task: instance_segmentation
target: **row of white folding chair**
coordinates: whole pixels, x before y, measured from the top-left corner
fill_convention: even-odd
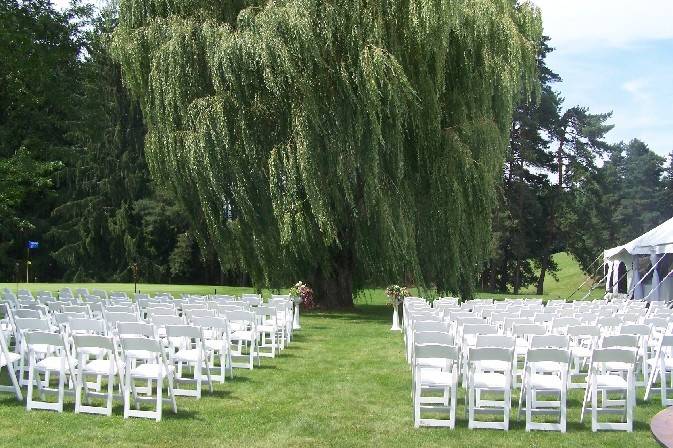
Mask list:
[[[567,337],[555,335],[535,337],[526,357],[519,413],[526,411],[526,430],[538,429],[566,431],[566,419],[567,373],[571,355]],[[635,350],[631,347],[621,348],[625,345],[634,345],[635,337],[619,336],[605,338],[604,348],[593,349],[589,374],[590,380],[585,389],[585,399],[583,403],[583,416],[587,402],[591,400],[592,430],[605,429],[617,429],[632,430],[633,410],[635,403],[635,386],[633,378],[633,366],[635,362]],[[470,428],[484,427],[488,428],[507,429],[509,418],[509,402],[511,398],[512,378],[511,370],[514,358],[513,339],[501,336],[480,336],[475,347],[469,347],[466,400],[466,409],[468,413],[468,424]],[[417,426],[421,424],[455,426],[455,402],[449,408],[449,420],[433,420],[421,419],[421,410],[429,402],[422,399],[422,389],[435,387],[446,390],[439,402],[448,407],[448,396],[455,397],[460,360],[460,351],[456,348],[450,360],[453,364],[449,372],[437,372],[436,359],[430,364],[435,371],[418,371],[420,364],[429,361],[422,356],[414,355],[414,397],[415,421]],[[626,422],[621,424],[600,423],[598,417],[599,413],[617,411],[626,414]],[[597,402],[598,392],[610,392],[619,391],[626,395],[626,400],[608,400],[603,396],[603,407],[599,408]],[[503,420],[499,422],[481,422],[476,419],[476,414],[482,412],[492,413],[499,411],[503,413]],[[534,423],[532,416],[539,413],[553,413],[559,415],[559,423]],[[480,392],[499,392],[505,396],[502,401],[480,399]],[[538,400],[537,393],[558,395],[559,400]],[[613,364],[624,374],[604,369]],[[455,381],[448,381],[449,373],[453,374]],[[521,405],[524,395],[526,399],[525,409]]]
[[[194,333],[195,329],[198,329],[199,333],[201,330],[196,327],[190,327],[183,325],[177,326],[166,326],[168,339],[171,348],[174,340],[178,337],[187,337],[192,340],[196,340],[198,335]],[[168,357],[174,362],[191,362],[195,365],[201,365],[199,360],[193,360],[188,356],[194,356],[194,350],[181,350],[169,350],[169,353],[173,353]],[[42,370],[48,377],[48,372],[55,371],[55,364],[53,353],[55,347],[49,347],[48,351],[41,353],[44,355],[48,355],[44,358],[50,360],[38,363],[37,368]],[[61,383],[59,391],[59,401],[60,405],[46,405],[47,408],[54,409],[62,409],[62,404],[63,386]],[[200,369],[196,371],[195,379],[189,381],[198,381],[197,392],[186,393],[184,394],[191,395],[198,394],[200,397]],[[34,355],[36,350],[44,350],[44,348],[33,345],[31,354],[29,359],[34,360]],[[36,405],[32,400],[32,392],[28,392],[31,399],[28,404],[29,409],[36,406],[41,406],[40,404]],[[39,381],[38,387],[42,386],[47,387],[49,381],[45,379],[44,383]],[[186,334],[175,333],[175,331],[186,331],[190,329],[192,333]],[[206,373],[209,378],[211,372],[209,371],[207,361],[205,361]],[[101,373],[100,370],[90,370],[89,374],[96,373],[100,377]],[[61,380],[64,378],[64,370],[61,368],[59,369]],[[27,331],[23,334],[27,334],[35,331],[35,328],[31,328],[32,331]],[[183,359],[180,355],[181,352],[187,353]],[[10,363],[14,359],[10,356],[3,359],[9,359]],[[93,361],[93,365],[88,367],[93,368],[92,366],[95,366],[97,361]],[[181,382],[181,375],[178,375],[177,380]],[[73,339],[81,335],[78,334],[74,334]],[[33,370],[29,370],[29,376],[33,374]],[[176,389],[176,393],[183,392],[179,389]],[[20,399],[20,390],[18,390],[17,395]],[[20,326],[24,326],[22,321],[20,319]],[[79,387],[78,391],[81,391],[81,384],[80,382]],[[49,330],[46,327],[41,330]],[[79,407],[79,397],[78,399],[78,403],[77,407]],[[204,354],[207,350],[202,350]],[[42,331],[42,333],[47,333],[46,331]],[[121,323],[118,325],[126,325]],[[129,326],[133,324],[125,324]],[[13,368],[9,369],[13,372]],[[97,364],[100,368],[100,363]],[[110,388],[113,386],[110,383]],[[3,345],[4,343],[4,337],[3,339]],[[67,358],[63,358],[62,361]],[[211,383],[210,379],[208,383]],[[32,382],[28,383],[32,385]],[[108,407],[108,413],[109,411],[109,405]],[[134,395],[135,397],[135,390]]]

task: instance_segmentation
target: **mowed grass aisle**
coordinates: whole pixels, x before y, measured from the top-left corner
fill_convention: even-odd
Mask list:
[[[181,447],[202,446],[267,447],[271,446],[320,447],[396,446],[411,447],[463,446],[478,447],[592,446],[633,447],[657,446],[649,432],[649,419],[661,409],[657,398],[647,405],[640,400],[636,412],[637,422],[634,433],[613,432],[591,433],[589,421],[579,425],[580,391],[571,394],[568,433],[524,433],[523,424],[513,420],[509,433],[489,430],[467,430],[460,393],[457,429],[452,431],[444,428],[413,428],[409,367],[405,363],[402,336],[390,332],[390,308],[378,304],[359,306],[354,313],[310,313],[302,316],[302,328],[289,348],[277,359],[262,359],[262,366],[251,372],[237,369],[234,380],[217,386],[214,394],[206,393],[200,401],[190,398],[179,398],[177,416],[165,408],[162,422],[122,418],[119,403],[112,418],[73,413],[73,399],[68,399],[64,414],[45,411],[28,411],[8,394],[0,395],[0,446],[109,447]]]

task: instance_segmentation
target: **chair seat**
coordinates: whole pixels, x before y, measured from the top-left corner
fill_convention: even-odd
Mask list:
[[[604,374],[596,375],[596,383],[598,388],[605,388],[624,389],[628,389],[628,384],[626,380],[618,375]]]
[[[528,381],[529,385],[534,389],[541,390],[546,390],[561,391],[563,386],[561,379],[557,375],[553,375],[533,374]]]
[[[126,355],[130,358],[138,359],[142,360],[153,359],[156,357],[156,353],[150,351],[144,350],[128,350],[124,352],[126,353]]]
[[[256,336],[255,335],[252,331],[245,331],[241,330],[239,331],[234,331],[231,336],[232,341],[233,340],[244,340],[249,341],[254,340]]]
[[[488,361],[480,361],[475,363],[479,370],[486,371],[504,371],[512,366],[512,363],[506,361],[490,360]]]
[[[172,373],[174,369],[172,366],[168,366],[168,370],[163,364],[148,363],[142,364],[131,370],[131,376],[135,378],[157,379],[161,373],[161,377],[166,377],[169,371]]]
[[[62,357],[58,356],[49,356],[34,364],[38,370],[45,370],[56,371],[61,369],[61,363]],[[72,359],[73,366],[76,365],[76,360]],[[68,365],[67,360],[65,364],[67,370]]]
[[[108,351],[102,348],[92,347],[82,347],[77,349],[78,353],[83,353],[91,356],[95,356],[98,357],[103,355]]]
[[[422,387],[433,387],[448,386],[452,384],[452,373],[449,371],[443,371],[437,368],[421,368],[418,380]],[[443,362],[446,363],[446,360]]]
[[[175,361],[187,362],[191,362],[193,363],[197,362],[199,357],[200,351],[199,349],[179,349],[176,353],[172,354],[171,359]],[[202,361],[204,359],[203,354],[201,357]]]
[[[617,362],[605,362],[607,363],[602,363],[603,368],[607,370],[608,371],[625,371],[633,367],[633,365],[629,363]]]
[[[439,369],[446,368],[447,364],[447,360],[444,358],[424,358],[416,360],[417,365],[422,367]]]
[[[668,358],[668,357],[664,359],[664,365],[667,370],[669,369],[673,370],[673,358]],[[652,358],[647,360],[647,364],[652,367],[657,366],[657,368],[660,364],[660,360],[658,362],[656,358]]]
[[[37,353],[43,354],[50,353],[54,351],[54,347],[46,344],[33,344],[31,347],[34,352]]]
[[[506,384],[507,379],[505,375],[501,373],[494,373],[478,372],[474,374],[473,383],[475,388],[502,389],[506,388]]]
[[[592,351],[590,348],[582,347],[572,347],[571,352],[573,357],[584,358],[588,358],[592,355]]]
[[[225,341],[221,339],[206,339],[204,342],[207,349],[213,351],[217,351],[226,350],[227,345]]]
[[[110,374],[110,368],[112,368],[112,374],[118,374],[117,364],[112,360],[107,359],[98,359],[89,362],[83,367],[82,371],[87,374],[106,375]]]
[[[0,367],[7,365],[9,363],[11,364],[16,362],[21,359],[21,357],[18,353],[9,352],[6,360],[5,357],[1,352],[0,355]]]
[[[558,362],[548,361],[542,361],[534,363],[534,367],[536,371],[547,372],[558,372],[564,369],[564,364]]]
[[[257,331],[261,333],[262,332],[274,332],[277,328],[278,327],[272,324],[266,325],[268,324],[263,324],[265,325],[258,325],[257,327]]]

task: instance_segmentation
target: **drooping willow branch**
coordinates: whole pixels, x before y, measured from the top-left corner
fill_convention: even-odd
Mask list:
[[[513,0],[318,0],[234,1],[122,0],[113,51],[124,68],[125,81],[141,102],[148,129],[145,151],[154,177],[174,190],[224,260],[240,261],[258,285],[280,286],[318,271],[329,274],[342,259],[351,265],[354,286],[391,281],[406,275],[423,284],[435,283],[440,289],[470,293],[476,270],[489,244],[490,212],[506,144],[513,104],[521,93],[535,89],[535,55],[541,32],[539,13],[526,3],[518,4]]]

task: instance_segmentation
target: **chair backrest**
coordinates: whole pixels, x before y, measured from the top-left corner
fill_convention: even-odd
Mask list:
[[[206,309],[207,309],[207,303],[205,302],[201,302],[199,303],[183,303],[181,307],[183,311],[201,310]]]
[[[531,337],[535,335],[544,335],[548,332],[544,324],[521,324],[513,326],[513,335],[521,337]]]
[[[562,349],[567,349],[569,346],[569,337],[564,335],[536,335],[531,338],[530,347],[532,349],[541,349],[545,348]]]
[[[607,336],[603,337],[601,344],[602,348],[624,347],[631,348],[638,348],[638,336],[633,335],[629,334],[622,334],[618,335]]]
[[[569,364],[571,353],[569,350],[556,348],[537,348],[528,350],[526,359],[528,363],[547,362]]]
[[[649,337],[652,330],[650,326],[645,324],[629,324],[627,325],[622,325],[620,328],[620,334],[625,335],[623,334],[630,335],[636,335],[642,337]]]
[[[215,310],[207,309],[193,309],[195,310],[190,310],[186,312],[187,319],[191,321],[192,320],[196,317],[202,317],[209,316],[214,317],[216,316],[216,312]]]
[[[436,331],[434,332],[448,331],[448,327],[446,323],[438,321],[433,320],[431,321],[415,321],[413,325],[415,331]]]
[[[152,353],[163,358],[163,350],[158,340],[150,338],[144,338],[129,337],[121,339],[122,348],[128,358],[130,354],[129,352],[147,352]]]
[[[457,361],[459,358],[459,353],[456,347],[450,345],[436,344],[428,344],[420,345],[416,344],[414,347],[414,359],[416,364],[422,364],[424,359],[443,359],[447,360],[447,364]]]
[[[155,329],[153,325],[142,322],[120,322],[117,326],[117,330],[119,335],[125,337],[141,337],[155,338]]]
[[[136,310],[135,305],[131,304],[113,304],[115,305],[107,306],[105,308],[105,312],[110,313],[136,313]]]
[[[228,330],[227,320],[225,318],[208,316],[194,316],[192,320],[193,325],[203,328],[207,328],[221,330]]]
[[[42,319],[43,314],[39,311],[34,309],[28,309],[22,308],[14,311],[14,314],[15,318],[30,319]]]
[[[509,336],[499,335],[477,335],[476,348],[501,348],[509,350],[515,348],[515,338]]]
[[[255,321],[254,314],[248,311],[232,311],[225,314],[226,318],[231,322],[244,323],[250,325],[254,325]]]
[[[180,317],[176,315],[152,315],[150,319],[151,323],[156,326],[179,325],[184,325],[184,320]]]
[[[137,314],[133,313],[121,312],[105,312],[104,317],[105,321],[111,324],[115,324],[119,322],[138,322],[139,318]]]
[[[488,324],[465,324],[462,328],[463,335],[498,335],[498,329],[496,326]]]
[[[88,305],[64,305],[61,310],[62,312],[67,313],[84,313],[82,314],[90,315],[91,313],[90,309]]]
[[[84,318],[70,318],[69,323],[70,331],[75,334],[79,333],[83,333],[96,334],[100,335],[104,333],[105,329],[104,321],[102,319]]]
[[[26,331],[24,335],[25,340],[29,347],[33,345],[46,345],[54,347],[65,347],[65,343],[63,337],[60,333],[56,333],[44,331]]]
[[[572,326],[568,327],[567,332],[569,336],[586,338],[587,337],[600,337],[600,329],[598,326],[584,325],[578,326]]]
[[[146,309],[148,315],[152,320],[154,317],[165,316],[178,316],[178,313],[176,309],[171,307],[153,307]]]
[[[50,327],[47,321],[40,318],[21,318],[17,317],[14,321],[16,326],[18,330],[22,332],[35,331],[41,331],[50,332]]]
[[[167,337],[172,338],[182,338],[197,339],[201,340],[202,338],[201,328],[197,326],[191,325],[166,325],[166,333]]]
[[[592,357],[592,363],[617,362],[631,364],[635,364],[636,352],[632,350],[616,348],[605,348],[601,349],[594,349]]]
[[[513,359],[513,350],[511,349],[496,347],[478,347],[478,348],[469,348],[469,355],[468,359],[470,363],[485,361],[505,361],[510,370]]]
[[[110,337],[99,335],[74,335],[73,339],[76,349],[83,348],[99,348],[107,350],[111,353],[115,351],[114,343],[112,337]]]
[[[419,332],[415,332],[414,337],[414,344],[417,345],[430,344],[449,345],[453,345],[454,340],[452,335],[447,332],[427,331],[423,331]]]

